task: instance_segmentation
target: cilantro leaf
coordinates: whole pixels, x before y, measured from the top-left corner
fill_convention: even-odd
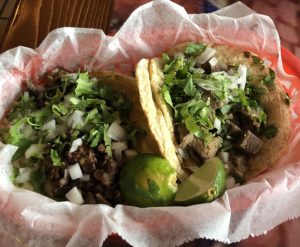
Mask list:
[[[89,78],[88,72],[84,73],[80,73],[77,80],[76,81],[77,85],[75,89],[75,92],[76,96],[87,95],[92,95],[96,92],[94,87],[98,84],[97,80],[93,80]]]
[[[162,93],[163,97],[167,104],[169,104],[172,108],[173,106],[173,104],[169,89],[165,83],[162,88]]]
[[[191,43],[187,45],[184,52],[187,55],[199,55],[206,49],[207,45],[200,43]]]
[[[183,88],[185,94],[192,97],[195,96],[195,95],[197,91],[196,87],[193,82],[192,76],[190,74],[187,79],[187,82],[184,88],[184,90]]]
[[[62,164],[61,158],[60,157],[57,151],[58,150],[52,149],[50,151],[50,157],[54,166],[61,166]]]

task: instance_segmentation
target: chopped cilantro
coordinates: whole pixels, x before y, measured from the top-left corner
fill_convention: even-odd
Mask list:
[[[50,157],[54,166],[61,166],[62,164],[61,158],[60,157],[57,151],[58,150],[51,149],[50,152]]]
[[[200,43],[191,43],[187,45],[184,52],[187,55],[199,55],[206,49],[207,45]]]

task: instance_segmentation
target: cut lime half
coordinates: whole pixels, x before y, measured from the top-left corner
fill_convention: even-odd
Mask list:
[[[177,190],[177,186],[176,179],[177,181],[176,171],[167,160],[161,157],[149,154],[141,154],[130,160],[123,168],[120,175],[120,189],[123,200],[130,205],[142,207],[167,206],[172,204]]]
[[[221,196],[225,190],[225,185],[226,177],[225,172],[224,165],[220,159],[215,157],[208,160],[191,175],[184,181],[179,185],[175,198],[175,203],[178,205],[189,205],[201,203],[210,202],[217,198]]]

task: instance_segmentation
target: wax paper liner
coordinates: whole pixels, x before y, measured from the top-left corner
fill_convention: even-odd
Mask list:
[[[59,66],[76,72],[80,67],[88,70],[109,69],[131,75],[139,59],[156,56],[176,44],[185,41],[200,40],[236,46],[251,51],[268,58],[282,83],[291,96],[292,120],[292,132],[287,151],[275,168],[245,185],[228,190],[221,198],[211,203],[184,207],[139,208],[119,205],[114,208],[104,205],[88,205],[78,206],[68,202],[57,202],[36,193],[16,188],[11,184],[8,175],[10,170],[9,159],[14,150],[13,146],[7,145],[3,147],[0,154],[0,246],[100,246],[109,234],[117,233],[129,243],[135,246],[172,246],[201,237],[227,242],[237,242],[250,236],[262,234],[283,222],[300,216],[299,200],[300,196],[300,149],[299,88],[299,78],[285,74],[282,67],[279,36],[273,23],[269,17],[257,14],[240,2],[211,14],[202,14],[188,15],[183,8],[169,1],[159,0],[149,3],[137,9],[114,37],[108,37],[101,30],[87,29],[64,28],[52,31],[39,47],[34,50],[23,47],[12,49],[0,55],[0,115],[4,114],[8,106],[19,93],[25,80],[39,83],[39,76],[49,69]]]

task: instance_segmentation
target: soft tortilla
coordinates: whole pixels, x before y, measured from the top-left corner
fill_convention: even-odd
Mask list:
[[[261,97],[260,101],[265,110],[268,114],[267,124],[273,124],[279,129],[277,134],[273,139],[262,138],[263,142],[263,145],[259,153],[249,160],[247,165],[248,169],[246,176],[247,181],[276,164],[276,161],[281,157],[287,146],[291,128],[290,123],[290,108],[286,102],[286,93],[280,85],[279,81],[275,78],[275,87],[265,95]],[[173,143],[176,151],[178,145],[175,140],[172,116],[171,111],[165,102],[161,93],[161,88],[163,84],[164,75],[162,71],[163,61],[159,58],[154,58],[148,61],[149,65],[148,72],[144,71],[147,69],[139,64],[137,68],[137,74],[143,73],[147,79],[137,77],[138,83],[141,84],[145,84],[150,82],[153,95],[149,94],[145,94],[146,101],[154,100],[157,110],[162,112],[166,123],[167,128],[163,133],[164,138],[170,139]],[[253,62],[251,58],[246,58],[242,50],[222,45],[215,45],[209,44],[209,46],[217,50],[216,55],[219,61],[235,66],[241,64],[245,64],[249,69],[249,73],[253,75],[268,74],[268,68],[262,70],[257,66],[253,66]],[[183,52],[188,43],[184,43],[176,46],[167,53],[171,55],[177,52]],[[149,121],[154,121],[155,115],[153,111],[149,110],[145,111]],[[261,82],[256,80],[255,84]],[[147,106],[143,106],[143,108],[147,108]]]
[[[176,148],[174,145],[172,138],[172,134],[169,130],[167,125],[163,113],[157,106],[152,99],[152,93],[150,85],[150,77],[148,69],[149,65],[149,61],[146,59],[142,59],[138,64],[136,70],[136,77],[138,86],[140,103],[144,112],[146,119],[145,123],[148,125],[151,132],[159,147],[161,155],[165,157],[176,170],[177,172],[177,176],[180,180],[184,180],[186,176],[185,172],[181,169],[180,163],[176,155]]]
[[[139,92],[137,88],[135,79],[128,77],[115,73],[107,71],[102,71],[100,72],[93,72],[89,75],[92,77],[95,77],[99,79],[101,83],[111,86],[114,90],[122,94],[128,98],[132,102],[133,106],[132,110],[130,112],[130,121],[135,127],[140,128],[146,131],[146,136],[138,140],[138,147],[137,151],[141,153],[147,153],[160,154],[158,144],[148,127],[147,123],[147,119],[139,101]]]

